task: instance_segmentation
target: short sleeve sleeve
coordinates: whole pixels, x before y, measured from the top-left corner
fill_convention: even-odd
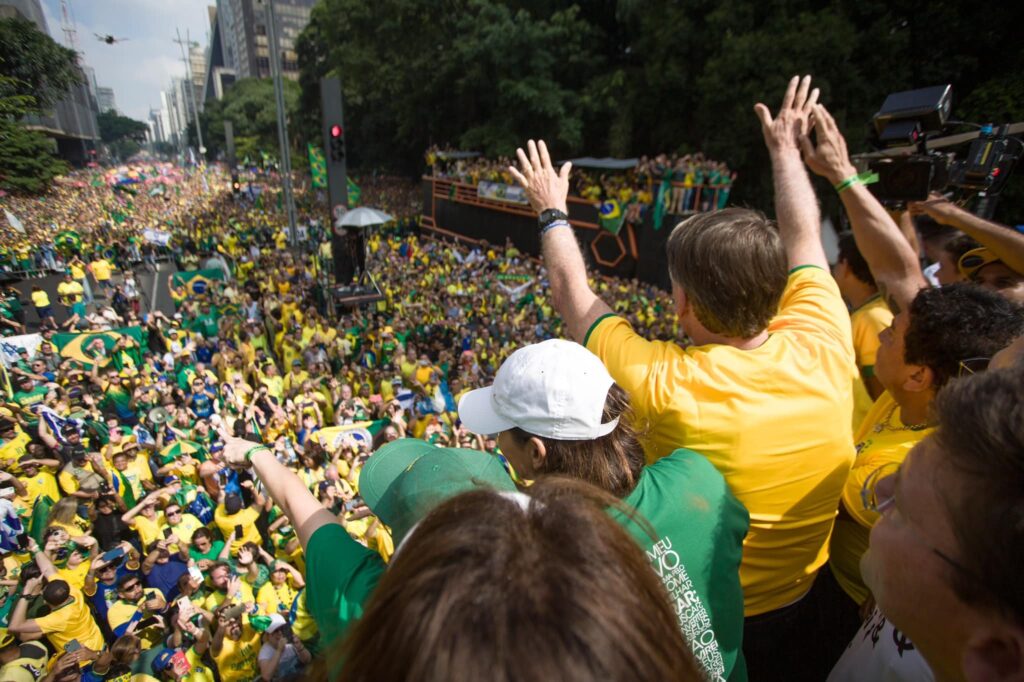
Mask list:
[[[656,344],[645,339],[635,332],[624,318],[611,314],[606,314],[596,320],[586,334],[583,345],[598,357],[619,386],[632,396],[641,392],[650,375],[653,361],[656,355]]]
[[[773,332],[786,330],[807,331],[821,335],[843,346],[852,358],[853,350],[850,316],[836,283],[830,274],[817,266],[801,266],[791,271],[782,299],[779,312],[769,325],[768,331]]]

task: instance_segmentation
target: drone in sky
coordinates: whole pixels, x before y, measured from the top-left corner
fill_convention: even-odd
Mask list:
[[[112,45],[116,43],[123,42],[129,40],[129,38],[117,38],[112,35],[108,34],[109,35],[94,34],[98,40],[107,44]]]

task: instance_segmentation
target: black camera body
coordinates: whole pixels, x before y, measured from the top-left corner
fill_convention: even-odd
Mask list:
[[[978,137],[972,141],[966,155],[958,159],[951,153],[927,149],[928,137],[946,131],[952,106],[952,89],[950,84],[897,93],[888,96],[879,112],[873,118],[877,147],[883,149],[914,144],[918,145],[918,152],[910,155],[895,155],[872,159],[869,163],[870,170],[878,175],[878,181],[869,187],[881,201],[892,204],[926,200],[930,192],[940,192],[953,188],[968,194],[982,194],[992,198],[1000,193],[1018,161],[1024,144],[1009,135],[1009,126],[982,125]]]

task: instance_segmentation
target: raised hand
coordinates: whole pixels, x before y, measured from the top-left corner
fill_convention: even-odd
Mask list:
[[[519,184],[525,189],[527,197],[533,209],[539,213],[547,209],[556,209],[567,213],[567,201],[571,163],[567,162],[556,172],[552,164],[545,142],[529,140],[527,145],[528,154],[521,148],[517,149],[517,156],[522,170],[509,166],[509,171]]]
[[[771,153],[799,150],[799,138],[809,133],[812,126],[810,117],[820,93],[818,88],[810,89],[811,78],[809,75],[802,78],[795,76],[790,80],[777,116],[773,118],[767,106],[761,102],[755,105],[754,110],[761,123],[766,145]]]
[[[808,133],[801,134],[800,140],[805,162],[813,172],[826,178],[832,183],[836,184],[858,172],[850,161],[845,140],[833,118],[823,105],[814,105],[813,113],[816,124],[816,145],[812,143]]]

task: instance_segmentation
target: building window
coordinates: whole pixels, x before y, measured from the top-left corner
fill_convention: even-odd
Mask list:
[[[266,36],[267,32],[266,30],[266,26],[262,24],[256,24],[254,28],[256,36]]]
[[[258,57],[256,60],[257,67],[259,71],[264,72],[264,71],[269,73],[270,67],[270,62],[268,57]]]

